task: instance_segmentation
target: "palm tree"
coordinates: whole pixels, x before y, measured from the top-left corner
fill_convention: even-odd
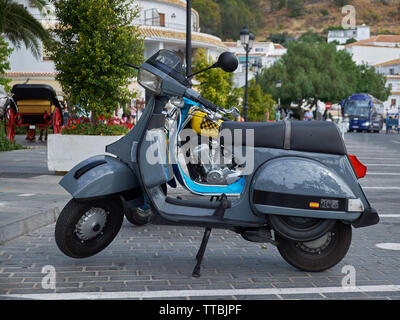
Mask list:
[[[20,48],[23,42],[27,49],[30,49],[35,57],[39,57],[41,52],[41,47],[40,42],[46,44],[51,41],[51,37],[49,33],[35,17],[31,14],[28,11],[24,6],[12,0],[0,0],[0,36],[6,37],[16,48]],[[41,12],[48,3],[48,0],[31,0],[31,3],[35,5]]]

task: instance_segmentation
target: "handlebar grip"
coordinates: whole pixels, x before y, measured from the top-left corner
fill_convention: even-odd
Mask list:
[[[196,101],[205,106],[209,109],[215,112],[219,111],[221,108],[218,106],[207,100],[200,96],[196,99],[198,100]]]

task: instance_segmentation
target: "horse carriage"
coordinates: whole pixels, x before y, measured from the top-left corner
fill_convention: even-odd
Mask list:
[[[4,110],[4,121],[5,133],[10,141],[14,140],[17,126],[22,126],[27,128],[27,139],[33,141],[35,136],[37,126],[40,130],[46,130],[50,127],[53,128],[54,133],[61,133],[61,128],[63,124],[62,108],[57,98],[56,93],[52,87],[48,85],[36,84],[18,84],[13,86],[11,91],[11,95],[5,105]]]

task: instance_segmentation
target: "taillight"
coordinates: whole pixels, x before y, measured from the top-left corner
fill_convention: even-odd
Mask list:
[[[365,177],[367,171],[367,167],[362,164],[357,158],[355,155],[348,155],[348,157],[356,174],[358,179]]]

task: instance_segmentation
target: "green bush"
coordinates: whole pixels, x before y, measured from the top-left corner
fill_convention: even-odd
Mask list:
[[[321,9],[320,11],[323,16],[328,16],[329,15],[329,11],[326,9]]]
[[[15,150],[22,149],[25,148],[21,145],[14,142],[10,142],[6,136],[5,134],[4,125],[2,122],[0,125],[0,152],[5,151],[10,151]]]

